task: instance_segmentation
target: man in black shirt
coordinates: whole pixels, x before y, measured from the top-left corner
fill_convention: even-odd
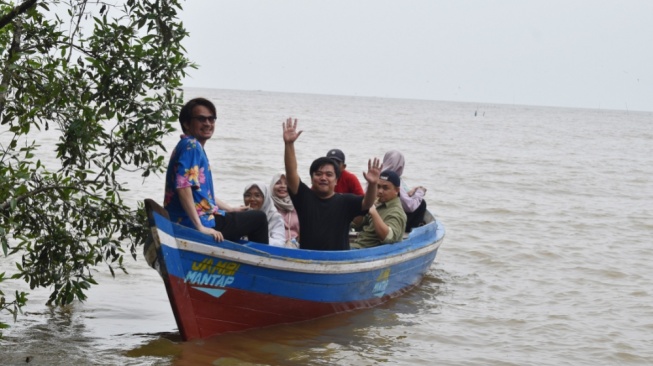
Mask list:
[[[283,137],[285,145],[284,154],[288,192],[298,214],[301,234],[300,249],[325,250],[350,250],[348,236],[350,224],[354,217],[364,215],[370,207],[374,204],[376,197],[377,184],[381,170],[381,165],[378,158],[370,159],[368,163],[368,172],[363,174],[368,184],[364,197],[348,194],[336,194],[334,189],[340,174],[339,168],[333,160],[326,157],[316,159],[310,167],[311,189],[300,180],[297,169],[297,161],[295,152],[294,143],[302,132],[297,130],[297,119],[288,118],[283,125]]]

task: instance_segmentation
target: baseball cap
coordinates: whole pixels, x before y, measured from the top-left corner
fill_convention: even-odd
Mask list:
[[[332,149],[330,150],[329,150],[326,156],[327,157],[333,160],[344,163],[345,161],[345,156],[343,152],[341,150],[337,149]]]
[[[400,187],[401,185],[400,177],[394,172],[390,170],[385,170],[380,174],[379,179],[388,181],[394,184],[395,187]]]

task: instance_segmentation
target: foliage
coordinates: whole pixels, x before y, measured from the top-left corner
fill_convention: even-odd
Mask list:
[[[95,283],[92,267],[105,264],[114,276],[116,268],[124,271],[123,256],[127,250],[136,259],[136,247],[143,244],[146,231],[141,212],[129,207],[122,198],[128,187],[117,178],[120,172],[137,171],[144,177],[163,170],[164,158],[160,153],[162,137],[171,131],[182,96],[180,86],[187,67],[194,67],[187,59],[181,42],[188,34],[177,17],[181,7],[177,0],[128,0],[119,5],[82,0],[54,1],[26,0],[17,5],[0,5],[0,246],[3,257],[17,258],[15,272],[9,276],[0,274],[0,285],[9,279],[23,279],[33,289],[39,287],[51,288],[48,304],[61,305],[85,299],[85,290]],[[15,292],[13,301],[6,300],[0,288],[0,312],[9,311],[15,317],[27,300],[26,294]],[[57,142],[39,145],[34,134],[49,131],[47,136],[58,136]],[[57,166],[46,166],[41,160],[57,161]],[[0,323],[0,329],[8,325]]]

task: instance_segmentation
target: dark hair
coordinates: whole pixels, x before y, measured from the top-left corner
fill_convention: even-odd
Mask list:
[[[193,109],[197,106],[203,106],[209,109],[214,116],[217,114],[215,105],[209,100],[201,97],[190,100],[184,105],[180,111],[179,116],[179,121],[181,125],[183,133],[186,133],[186,130],[184,126],[184,122],[190,121],[192,117]]]
[[[314,160],[310,167],[309,171],[311,178],[313,175],[313,173],[323,166],[328,165],[329,165],[333,166],[335,171],[336,177],[338,180],[340,177],[341,173],[338,165],[333,159],[325,157],[321,157],[315,160]]]

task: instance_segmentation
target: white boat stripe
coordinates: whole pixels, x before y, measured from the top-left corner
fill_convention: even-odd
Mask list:
[[[217,247],[186,240],[179,240],[157,228],[161,244],[175,249],[181,249],[222,259],[266,268],[296,272],[322,274],[336,274],[353,273],[380,269],[408,261],[427,254],[439,248],[439,242],[419,249],[380,259],[367,261],[344,261],[336,262],[330,261],[308,260],[293,258],[266,257]]]

